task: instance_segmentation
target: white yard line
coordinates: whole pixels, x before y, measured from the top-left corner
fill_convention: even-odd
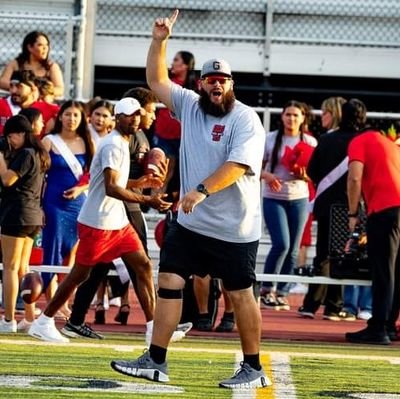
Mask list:
[[[0,344],[27,345],[47,346],[56,345],[77,347],[104,348],[113,349],[119,352],[131,352],[134,350],[143,350],[146,345],[129,345],[107,344],[100,341],[102,343],[84,342],[73,342],[62,344],[50,343],[32,339],[22,340],[14,340],[10,338],[8,339],[0,339]],[[400,357],[388,356],[366,355],[358,355],[310,352],[290,352],[272,350],[268,351],[260,351],[261,354],[267,354],[271,356],[276,353],[280,355],[286,355],[290,357],[305,357],[310,358],[314,357],[338,359],[350,359],[386,361],[392,364],[400,364]],[[238,352],[235,348],[229,349],[197,347],[180,347],[175,343],[168,348],[168,350],[178,352],[194,352],[235,354]]]
[[[296,390],[293,382],[290,364],[290,357],[288,354],[280,353],[271,353],[270,355],[271,361],[272,375],[272,379],[274,394],[275,399],[297,399]]]

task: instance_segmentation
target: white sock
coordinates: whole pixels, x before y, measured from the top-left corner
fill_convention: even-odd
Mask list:
[[[146,330],[148,331],[152,331],[153,329],[154,321],[152,320],[146,323]]]

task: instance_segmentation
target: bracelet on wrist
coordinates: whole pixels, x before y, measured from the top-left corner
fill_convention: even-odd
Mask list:
[[[358,212],[354,213],[348,213],[348,217],[350,218],[354,218],[358,217]]]

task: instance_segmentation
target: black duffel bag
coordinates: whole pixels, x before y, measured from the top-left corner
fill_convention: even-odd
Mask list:
[[[338,253],[330,257],[329,261],[330,265],[330,275],[332,278],[347,279],[360,279],[371,280],[371,272],[367,253],[366,236],[361,227],[357,226],[355,230],[350,237],[343,252]]]
[[[340,279],[352,279],[371,280],[371,272],[367,256],[358,256],[354,254],[345,253],[339,256],[334,257],[330,257],[329,261],[330,265],[330,277]]]

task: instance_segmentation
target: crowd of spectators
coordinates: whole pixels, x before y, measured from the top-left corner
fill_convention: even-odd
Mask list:
[[[30,250],[36,234],[42,234],[43,264],[73,267],[78,240],[78,214],[85,201],[90,178],[89,169],[98,144],[115,128],[113,104],[106,99],[95,97],[87,103],[71,100],[58,100],[65,94],[61,68],[49,58],[50,40],[44,32],[33,31],[24,38],[21,53],[6,65],[0,77],[0,88],[8,90],[9,96],[0,99],[0,133],[4,138],[0,151],[0,176],[2,184],[2,198],[0,212],[3,265],[3,300],[4,316],[0,325],[0,332],[27,331],[35,317],[34,305],[25,306],[25,318],[17,325],[15,315],[18,281],[27,270]],[[349,208],[348,187],[352,188],[357,177],[366,185],[371,185],[368,169],[370,155],[366,150],[361,153],[352,146],[349,159],[347,150],[354,138],[373,130],[366,125],[366,106],[360,100],[331,97],[321,103],[321,123],[324,133],[318,138],[314,137],[309,117],[311,108],[299,101],[292,100],[283,106],[278,130],[267,132],[261,178],[263,189],[263,212],[266,229],[271,238],[271,247],[265,259],[264,274],[293,274],[303,247],[310,246],[310,230],[313,219],[317,225],[316,252],[312,267],[317,274],[327,275],[330,255],[329,242],[332,227],[331,206],[341,205],[349,209],[349,219],[356,218],[346,228],[350,234],[359,220],[359,207]],[[379,256],[371,229],[377,217],[368,207],[374,194],[369,193],[366,204],[369,224],[367,228],[368,247],[372,252],[372,288],[366,287],[310,284],[298,312],[300,317],[314,319],[320,306],[324,306],[323,318],[332,321],[364,319],[369,323],[367,329],[357,335],[346,335],[350,342],[387,344],[398,338],[395,327],[400,305],[397,277],[400,271],[396,256],[399,249],[397,232],[386,232],[396,236],[383,256],[391,264],[385,274],[376,270]],[[147,201],[125,204],[129,220],[141,239],[144,250],[148,255],[146,229],[143,213],[151,208],[163,213],[169,209],[176,211],[179,198],[179,168],[180,124],[166,107],[156,111],[157,97],[147,88],[133,88],[120,97],[139,100],[142,111],[140,126],[130,143],[130,179],[139,179],[143,174],[145,154],[154,146],[162,147],[169,161],[165,166],[164,186],[144,192]],[[105,324],[105,300],[109,291],[107,273],[118,266],[111,264],[97,264],[88,280],[77,289],[71,315],[70,304],[74,296],[58,307],[56,315],[66,320],[64,335],[103,338],[84,321],[91,302],[95,303],[95,324]],[[36,165],[36,176],[30,176],[35,188],[35,201],[39,200],[45,222],[19,220],[20,229],[13,232],[7,220],[13,188],[20,184],[26,171],[20,151],[22,147],[36,152],[41,156],[35,161],[24,152],[25,158]],[[201,278],[194,276],[192,288],[197,312],[191,322],[177,327],[175,340],[191,328],[191,323],[201,331],[212,331],[215,321],[210,310],[210,277]],[[194,70],[195,58],[190,52],[182,51],[175,54],[170,71],[170,78],[174,83],[194,91],[199,91],[199,82]],[[263,282],[259,293],[261,306],[275,310],[290,310],[290,283]],[[143,297],[134,268],[127,267],[128,274],[146,316],[148,343],[152,330],[154,304]],[[235,321],[231,298],[217,279],[217,288],[223,292],[225,311],[217,331],[229,332],[234,329]],[[120,289],[121,305],[115,321],[127,325],[130,310],[129,281]],[[46,297],[50,301],[63,276],[42,272]],[[384,219],[387,208],[396,210],[400,205],[400,192],[394,187],[391,202],[378,208]],[[382,150],[393,158],[394,166],[389,164],[388,181],[397,170],[395,144],[386,139],[389,147]],[[348,162],[360,164],[364,174],[358,175],[356,169],[348,178]],[[25,134],[25,142],[10,142],[18,133]],[[387,289],[389,293],[383,302],[378,291]],[[398,223],[396,211],[389,220]],[[52,162],[46,162],[44,150]],[[380,145],[380,139],[370,140]],[[304,256],[299,265],[305,266]],[[141,195],[143,190],[132,190]],[[361,193],[357,199],[363,203]],[[32,208],[33,213],[41,210]]]

